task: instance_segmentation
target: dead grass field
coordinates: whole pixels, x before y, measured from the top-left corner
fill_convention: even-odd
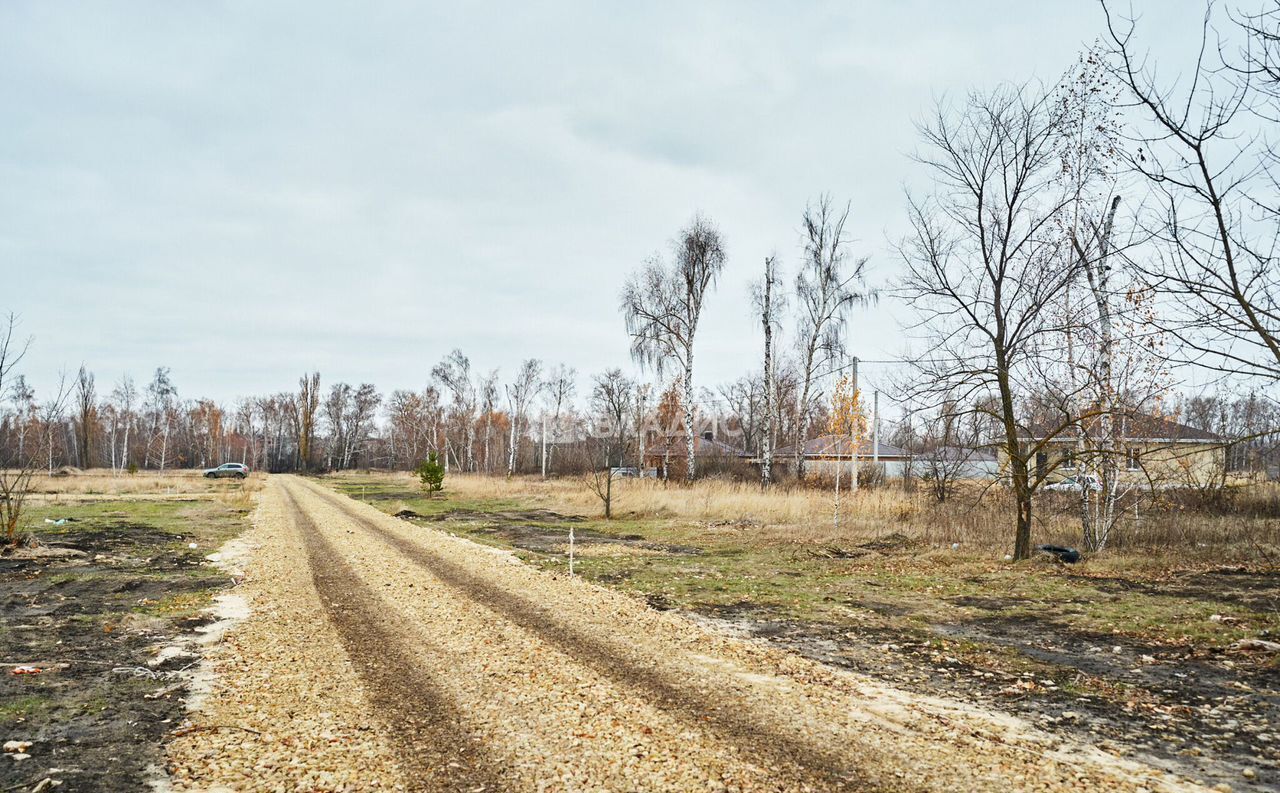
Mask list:
[[[139,500],[187,500],[200,499],[221,501],[230,505],[245,505],[266,483],[266,474],[254,472],[245,480],[204,478],[202,469],[186,469],[163,472],[116,473],[108,469],[88,469],[65,475],[36,474],[31,481],[29,501],[32,505],[120,499]]]
[[[938,504],[922,488],[909,494],[896,487],[865,489],[856,494],[842,493],[840,525],[836,526],[832,491],[782,486],[766,492],[753,484],[705,479],[689,487],[652,480],[630,479],[615,481],[613,510],[617,520],[681,521],[702,524],[706,531],[738,531],[761,544],[820,546],[872,541],[897,532],[928,547],[960,545],[1001,555],[1012,548],[1012,506],[999,486],[964,484],[948,503]],[[1143,501],[1136,510],[1126,511],[1112,549],[1095,557],[1094,565],[1157,569],[1166,564],[1272,564],[1280,560],[1280,484],[1232,488],[1233,508],[1196,509],[1167,494],[1154,503]],[[598,498],[579,480],[453,475],[446,484],[451,499],[514,502],[594,519],[603,513]],[[1044,494],[1038,499],[1034,542],[1075,545],[1079,542],[1078,502],[1068,494]],[[411,473],[376,473],[376,481],[397,481],[412,491],[417,485]],[[362,474],[343,474],[344,481],[359,482]]]

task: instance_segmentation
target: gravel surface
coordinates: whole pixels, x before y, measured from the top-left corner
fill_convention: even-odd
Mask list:
[[[211,653],[217,677],[193,728],[170,744],[171,775],[176,789],[293,790],[706,790],[710,791],[943,790],[1167,790],[1196,789],[1163,774],[1033,729],[1015,718],[954,702],[909,694],[759,643],[718,634],[677,615],[655,611],[638,599],[525,566],[508,554],[393,518],[308,481],[277,475],[263,493],[251,539],[258,547],[246,586],[253,614]]]

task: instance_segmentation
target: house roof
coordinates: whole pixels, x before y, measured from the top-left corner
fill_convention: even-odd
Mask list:
[[[929,451],[923,452],[916,456],[921,459],[956,462],[968,462],[972,463],[995,462],[998,458],[987,449],[975,449],[971,450],[953,446],[945,446]]]
[[[1196,442],[1221,442],[1224,438],[1214,433],[1177,422],[1172,419],[1136,411],[1118,412],[1114,420],[1120,423],[1119,434],[1124,441]],[[1033,422],[1029,429],[1031,435],[1023,436],[1023,440],[1039,440],[1051,431],[1047,422]],[[1101,420],[1094,417],[1085,422],[1085,431],[1089,437],[1101,437]],[[1075,434],[1060,433],[1062,440],[1075,439]]]
[[[852,443],[848,435],[827,434],[807,440],[803,445],[803,453],[806,458],[851,457]],[[878,446],[878,453],[880,458],[907,458],[911,456],[910,452],[881,441]],[[863,457],[872,457],[874,452],[872,439],[862,439],[858,446],[858,456]],[[794,456],[796,452],[796,446],[792,444],[774,450],[774,458]]]
[[[732,457],[745,456],[745,451],[740,448],[719,440],[709,440],[700,436],[694,436],[695,457]],[[668,445],[672,456],[687,456],[687,439],[683,435],[658,440],[648,445],[645,450],[646,456],[654,455],[659,456],[667,455]]]

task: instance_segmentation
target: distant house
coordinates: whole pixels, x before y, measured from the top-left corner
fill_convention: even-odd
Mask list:
[[[801,446],[807,476],[833,477],[838,469],[847,477],[853,470],[852,451],[854,447],[851,438],[846,435],[827,434],[807,440]],[[897,478],[903,475],[912,459],[911,453],[896,446],[866,438],[858,446],[857,462],[860,467],[870,464],[883,465],[885,477]],[[773,452],[773,468],[793,475],[797,447],[793,444],[780,447]]]
[[[944,471],[950,479],[993,479],[999,476],[1000,462],[996,455],[987,451],[948,446],[935,449],[917,454],[915,458],[915,473],[919,476],[928,476],[931,471]]]
[[[1131,481],[1178,485],[1201,485],[1209,483],[1222,476],[1226,466],[1226,444],[1221,436],[1166,418],[1139,412],[1128,412],[1114,416],[1118,426],[1122,476]],[[1052,437],[1034,457],[1032,475],[1050,481],[1058,481],[1077,473],[1078,433],[1070,431]],[[1042,427],[1033,425],[1027,435],[1018,439],[1023,444],[1039,443],[1049,433]],[[1101,423],[1095,418],[1085,426],[1091,446],[1096,448],[1101,434]],[[999,452],[1000,470],[1007,471],[1008,455],[1002,446]]]
[[[643,467],[656,469],[660,478],[667,476],[673,479],[683,477],[688,455],[687,438],[684,434],[651,439],[645,449]],[[704,472],[709,468],[720,468],[744,463],[748,456],[744,450],[732,444],[715,439],[713,431],[706,431],[694,438],[695,465]]]

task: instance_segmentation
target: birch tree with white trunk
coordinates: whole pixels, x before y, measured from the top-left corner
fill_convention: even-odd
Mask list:
[[[849,311],[854,307],[868,305],[876,299],[877,293],[866,284],[867,257],[850,261],[845,227],[850,212],[848,203],[841,211],[835,208],[830,195],[825,194],[806,208],[803,219],[805,240],[803,264],[796,278],[795,296],[799,318],[797,340],[800,346],[801,386],[794,466],[799,480],[805,477],[805,462],[802,450],[810,430],[813,390],[817,376],[845,355],[845,330]]]
[[[705,297],[714,286],[725,265],[726,255],[721,234],[716,226],[700,215],[696,215],[674,241],[674,261],[669,265],[656,256],[628,278],[621,295],[621,306],[631,342],[631,354],[640,365],[651,367],[660,375],[669,368],[676,367],[681,371],[687,461],[685,475],[686,482],[692,482],[696,474],[696,447],[694,381],[694,343]]]
[[[576,391],[577,371],[562,364],[551,369],[545,380],[546,412],[550,417],[551,444],[548,449],[544,435],[541,475],[546,478],[556,444],[561,440],[561,425],[565,409],[570,406]]]
[[[131,377],[125,374],[111,393],[111,399],[116,409],[123,432],[123,437],[118,458],[119,471],[128,470],[130,463],[130,434],[135,420],[134,407],[137,397],[137,390]]]
[[[778,332],[779,318],[785,300],[779,289],[781,284],[776,255],[770,255],[764,259],[764,272],[760,281],[753,285],[753,299],[762,325],[764,337],[763,358],[763,374],[764,386],[763,401],[764,425],[760,441],[761,463],[761,486],[767,489],[772,481],[773,446],[777,420],[777,405],[775,387],[774,334]]]
[[[525,359],[511,383],[505,386],[510,416],[510,442],[508,452],[507,477],[514,475],[518,454],[518,441],[522,434],[520,429],[529,405],[544,386],[541,380],[542,362],[537,359]]]
[[[432,377],[443,385],[452,397],[452,407],[455,417],[462,426],[465,445],[465,470],[474,471],[475,417],[477,405],[477,387],[472,375],[470,359],[459,349],[454,349],[438,364],[432,370]]]

